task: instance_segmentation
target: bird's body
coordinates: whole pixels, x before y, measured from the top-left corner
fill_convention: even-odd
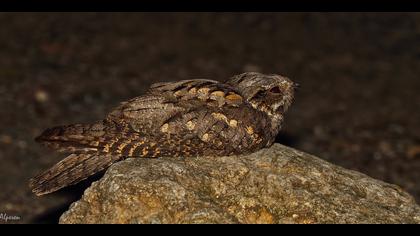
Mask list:
[[[185,157],[209,155],[220,156],[243,154],[250,153],[272,144],[281,126],[283,115],[289,106],[293,98],[293,84],[289,79],[276,75],[265,75],[257,73],[245,73],[233,77],[224,83],[212,80],[197,79],[153,84],[146,94],[135,98],[123,103],[108,114],[106,118],[91,124],[78,124],[55,127],[45,131],[36,140],[50,147],[62,152],[71,153],[69,156],[45,172],[30,180],[30,185],[34,193],[40,195],[52,192],[68,185],[74,184],[105,168],[118,161],[131,157],[173,157],[180,156]]]

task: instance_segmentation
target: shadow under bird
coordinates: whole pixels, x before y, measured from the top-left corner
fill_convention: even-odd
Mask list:
[[[145,94],[122,103],[108,114],[105,119],[89,124],[74,124],[55,127],[46,130],[35,140],[46,146],[70,155],[49,169],[30,180],[29,186],[37,196],[53,192],[69,185],[75,184],[121,160],[138,157],[151,158],[162,157],[221,156],[247,154],[272,145],[277,134],[281,128],[284,116],[292,101],[296,84],[289,79],[279,75],[269,75],[253,72],[248,72],[234,76],[222,83],[214,80],[200,79],[186,80],[153,84]]]

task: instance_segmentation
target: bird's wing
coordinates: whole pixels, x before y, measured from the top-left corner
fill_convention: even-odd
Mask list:
[[[194,110],[207,108],[218,102],[223,105],[227,102],[231,105],[238,106],[244,103],[243,98],[232,87],[225,85],[213,80],[195,79],[197,80],[186,80],[174,82],[157,83],[152,85],[145,95],[137,97],[123,103],[112,111],[107,117],[107,119],[121,125],[128,125],[136,131],[141,132],[141,131],[156,132],[168,120],[180,115]],[[236,96],[231,95],[236,93]]]
[[[253,109],[236,89],[228,85],[212,80],[183,80],[183,81],[153,84],[146,95],[132,99],[118,107],[108,116],[108,120],[130,128],[139,134],[146,135],[160,143],[169,142],[180,139],[178,145],[185,141],[190,143],[184,146],[192,146],[192,140],[203,149],[212,150],[221,150],[220,154],[238,153],[253,149],[254,145],[263,146],[263,128],[269,126],[266,115]],[[256,125],[256,120],[265,123]]]

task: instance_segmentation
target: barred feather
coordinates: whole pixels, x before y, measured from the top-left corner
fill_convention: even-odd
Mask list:
[[[64,187],[75,184],[102,170],[106,169],[108,167],[113,163],[122,159],[121,157],[109,155],[77,154],[71,154],[66,158],[59,162],[51,168],[37,176],[31,179],[29,185],[33,192],[38,196],[53,192]]]

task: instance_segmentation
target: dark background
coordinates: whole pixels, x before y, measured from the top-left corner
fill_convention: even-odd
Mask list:
[[[71,202],[79,198],[92,179],[73,187],[39,198],[31,194],[27,186],[28,179],[64,157],[39,146],[32,139],[44,129],[55,125],[93,121],[101,118],[121,101],[140,95],[154,82],[196,78],[207,78],[221,80],[245,71],[284,74],[301,85],[279,137],[279,142],[315,155],[336,164],[400,186],[420,200],[420,46],[420,14],[408,13],[112,13],[0,13],[0,212],[22,217],[17,223],[38,222],[57,222],[59,215],[66,210]]]

